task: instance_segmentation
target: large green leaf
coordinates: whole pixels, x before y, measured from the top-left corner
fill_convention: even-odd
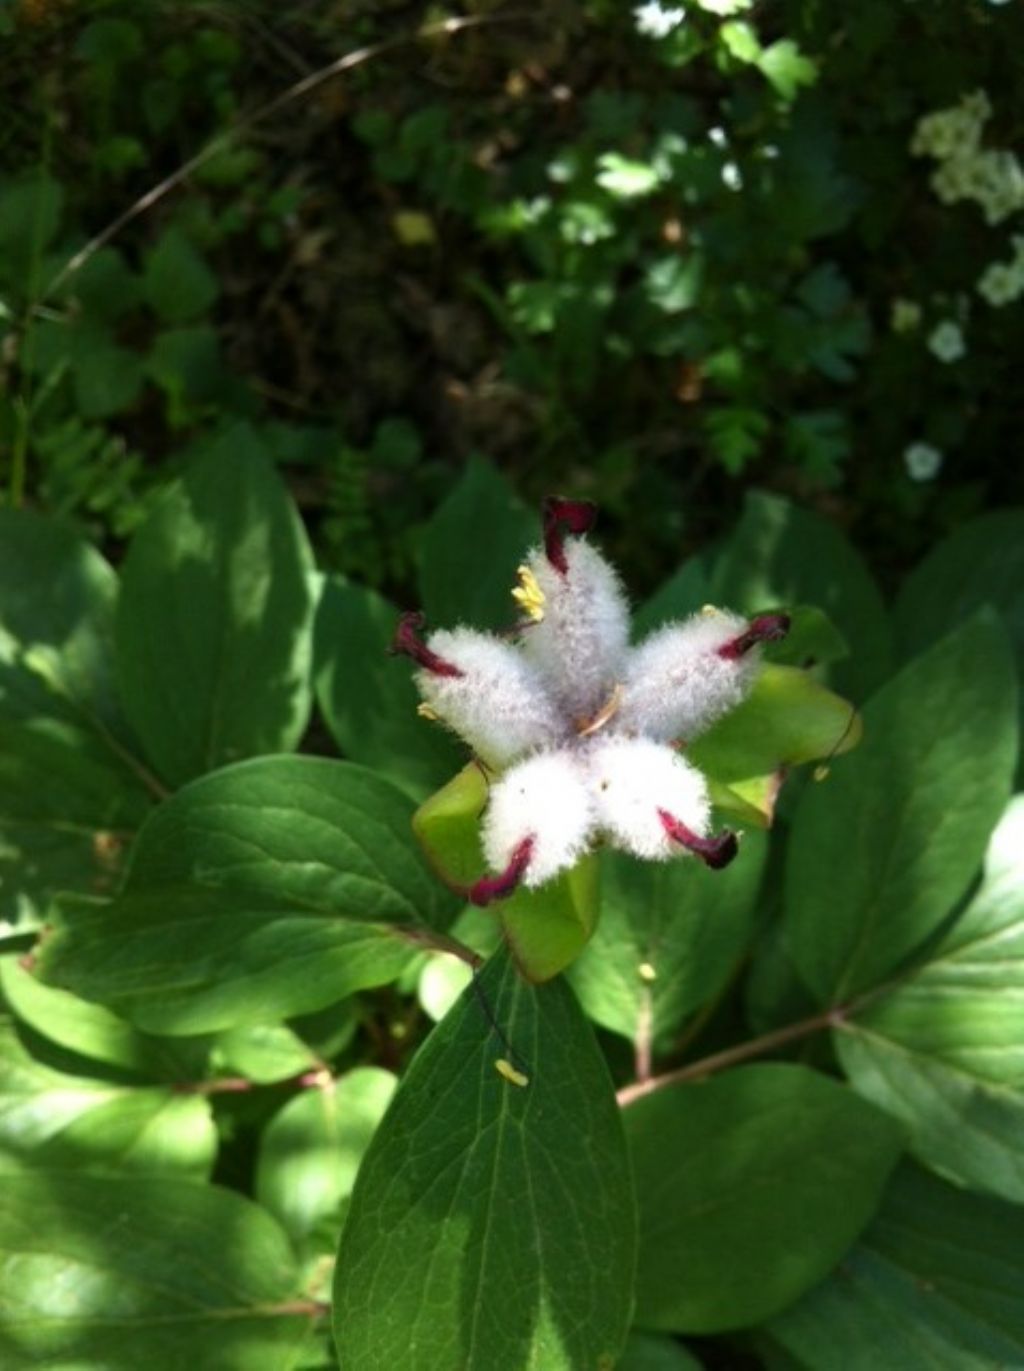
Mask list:
[[[860,701],[886,676],[892,656],[891,631],[881,596],[864,562],[834,525],[774,495],[754,491],[747,496],[743,517],[715,566],[710,595],[711,602],[749,613],[776,607],[813,604],[825,610],[850,646],[850,657],[830,667],[829,678]]]
[[[827,784],[805,791],[793,821],[786,881],[786,935],[793,960],[806,984],[824,1001],[837,1002],[880,983],[939,925],[965,891],[981,861],[988,837],[1007,800],[1016,754],[1016,689],[1013,666],[1002,627],[988,616],[977,616],[909,665],[864,708],[865,742],[851,757],[836,765]]]
[[[753,1325],[788,1305],[830,1271],[870,1219],[901,1147],[898,1126],[847,1088],[805,1067],[783,1064],[745,1066],[703,1083],[668,1086],[638,1099],[624,1111],[641,1212],[636,1321],[641,1327],[704,1333]]]
[[[879,1371],[883,1368],[927,1368],[931,1371],[1001,1371],[1024,1364],[1024,1209],[968,1193],[907,1165],[892,1179],[876,1221],[832,1276],[797,1305],[769,1324],[770,1337],[798,1359],[798,1365],[820,1371]]]
[[[114,624],[117,583],[114,572],[100,554],[60,523],[25,510],[0,509],[0,708],[8,719],[58,718],[90,730],[118,732],[123,730],[112,675]]]
[[[18,1020],[49,1041],[81,1058],[111,1066],[129,1078],[177,1082],[202,1073],[204,1052],[200,1043],[185,1043],[143,1034],[125,1020],[103,1007],[44,984],[14,957],[0,958],[0,987],[5,1002]]]
[[[126,711],[156,769],[169,784],[176,785],[216,767],[254,754],[293,750],[305,730],[311,703],[312,557],[298,517],[259,440],[247,426],[237,426],[206,451],[176,483],[136,535],[125,562],[117,632],[119,677]]]
[[[421,799],[438,786],[459,766],[462,749],[447,731],[417,714],[419,699],[409,661],[388,654],[399,615],[397,608],[372,591],[332,576],[325,581],[315,623],[316,698],[335,740],[350,759],[380,770]]]
[[[569,989],[560,981],[536,989],[523,983],[507,955],[499,953],[482,973],[479,988],[513,1047],[527,1084],[510,1081],[495,1065],[509,1055],[487,1020],[475,989],[471,986],[416,1056],[364,1159],[344,1228],[335,1285],[335,1329],[341,1363],[351,1371],[519,1371],[528,1366],[560,1371],[614,1364],[626,1336],[631,1300],[635,1222],[625,1145],[606,1066]]]
[[[93,1371],[170,1371],[188,1367],[216,1367],[218,1371],[290,1371],[311,1327],[311,1312],[301,1299],[296,1262],[283,1232],[266,1212],[236,1194],[204,1184],[167,1178],[104,1178],[67,1170],[34,1172],[5,1162],[0,1185],[0,1252],[5,1274],[0,1316],[0,1362],[7,1371],[46,1367]]]
[[[571,970],[571,981],[589,1018],[635,1042],[646,1040],[656,1048],[665,1048],[691,1012],[716,996],[735,969],[747,945],[767,846],[763,834],[751,833],[744,837],[739,858],[723,871],[712,871],[693,860],[646,864],[619,853],[605,853],[602,859],[600,917],[593,939]]]
[[[268,1123],[261,1137],[256,1176],[256,1195],[297,1241],[308,1240],[316,1231],[325,1249],[333,1253],[337,1245],[343,1201],[351,1192],[361,1159],[395,1091],[396,1079],[392,1073],[375,1067],[360,1067],[334,1080],[328,1076],[318,1087],[307,1089],[288,1102]]]
[[[1024,509],[991,512],[963,526],[931,552],[908,577],[894,606],[899,641],[905,655],[913,655],[945,635],[951,626],[973,614],[980,606],[989,605],[998,610],[1013,643],[1019,670],[1024,677]]]
[[[617,1371],[701,1371],[702,1364],[694,1355],[678,1342],[669,1338],[647,1333],[632,1333],[628,1340],[621,1360],[617,1366]]]
[[[690,558],[638,609],[633,618],[633,633],[635,638],[639,638],[671,621],[688,617],[703,607],[710,600],[710,565],[706,558],[695,556]]]
[[[538,535],[537,519],[520,503],[505,479],[489,464],[475,458],[468,464],[457,485],[435,513],[423,533],[420,545],[420,579],[424,608],[433,627],[464,623],[478,629],[501,629],[516,619],[516,606],[511,597],[518,565]]]
[[[31,911],[41,916],[56,892],[102,896],[112,893],[119,884],[128,845],[151,806],[147,792],[132,770],[95,734],[68,723],[42,719],[26,723],[10,722],[0,715],[0,914],[10,917]]]
[[[835,1037],[841,1062],[859,1090],[907,1123],[912,1149],[922,1161],[976,1189],[987,1190],[1013,1201],[1024,1201],[1024,915],[1024,795],[1013,802],[992,837],[982,889],[913,977],[842,1025]]]
[[[20,1157],[37,1165],[138,1173],[187,1172],[208,1174],[216,1152],[216,1135],[207,1099],[180,1093],[169,1087],[136,1088],[56,1071],[31,1057],[10,1023],[0,1021],[0,1157]]]
[[[239,764],[193,783],[156,810],[141,833],[124,895],[107,908],[79,912],[41,946],[38,969],[45,980],[107,1005],[150,1031],[183,1035],[264,1022],[324,1007],[356,989],[392,981],[409,963],[420,935],[446,918],[454,903],[424,865],[410,833],[411,803],[401,792],[361,767],[312,757],[277,757]]]

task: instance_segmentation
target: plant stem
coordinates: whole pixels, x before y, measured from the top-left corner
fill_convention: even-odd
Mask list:
[[[617,1092],[617,1101],[620,1107],[627,1107],[642,1097],[666,1086],[702,1078],[739,1063],[762,1055],[776,1048],[826,1029],[841,1026],[851,1006],[836,1007],[711,1055],[669,1072],[633,1083]]]

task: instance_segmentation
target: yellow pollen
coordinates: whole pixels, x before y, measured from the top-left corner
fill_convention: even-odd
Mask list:
[[[420,703],[417,707],[417,715],[428,720],[436,722],[440,721],[440,717],[436,711],[427,703]]]
[[[495,1059],[494,1065],[499,1074],[512,1084],[521,1087],[526,1087],[529,1083],[529,1077],[518,1071],[506,1058]]]
[[[812,774],[815,781],[820,782],[825,780],[830,775],[830,768],[825,764],[821,764],[815,768]]]
[[[576,728],[578,736],[583,737],[591,736],[605,726],[617,713],[622,701],[624,691],[622,684],[616,684],[608,698],[592,718],[577,721]]]
[[[517,570],[519,584],[511,592],[520,610],[533,622],[543,621],[546,598],[532,570],[527,565],[520,565]]]
[[[704,604],[701,609],[701,614],[708,617],[717,616],[723,612],[718,607],[712,604]]]
[[[640,979],[650,984],[657,979],[657,973],[655,968],[650,962],[641,962],[636,969]]]

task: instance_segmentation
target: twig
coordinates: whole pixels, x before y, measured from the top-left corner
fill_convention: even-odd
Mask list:
[[[620,1107],[627,1107],[641,1098],[664,1087],[702,1078],[739,1063],[762,1055],[776,1048],[823,1030],[841,1026],[853,1006],[848,1005],[831,1009],[714,1054],[672,1071],[633,1083],[617,1092],[617,1101]]]

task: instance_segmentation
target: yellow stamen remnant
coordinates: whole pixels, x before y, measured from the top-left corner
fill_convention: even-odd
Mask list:
[[[534,622],[543,621],[546,598],[532,570],[527,565],[520,565],[517,570],[519,584],[511,592],[521,612]]]
[[[420,703],[417,708],[417,715],[428,720],[435,722],[440,721],[440,717],[436,711],[427,703]]]
[[[815,781],[820,782],[825,780],[830,775],[830,769],[827,764],[819,764],[814,770],[812,774]]]
[[[641,980],[648,983],[654,982],[657,978],[657,973],[655,968],[649,961],[638,964],[637,973]]]
[[[700,611],[703,616],[711,617],[720,615],[722,611],[716,606],[710,603],[702,606]]]
[[[494,1066],[498,1073],[512,1084],[518,1087],[526,1087],[529,1083],[529,1077],[517,1070],[507,1059],[501,1058],[495,1060]]]
[[[616,684],[608,698],[595,715],[588,719],[578,720],[576,724],[576,730],[579,737],[587,737],[596,733],[608,723],[617,713],[622,701],[624,691],[622,684]]]

